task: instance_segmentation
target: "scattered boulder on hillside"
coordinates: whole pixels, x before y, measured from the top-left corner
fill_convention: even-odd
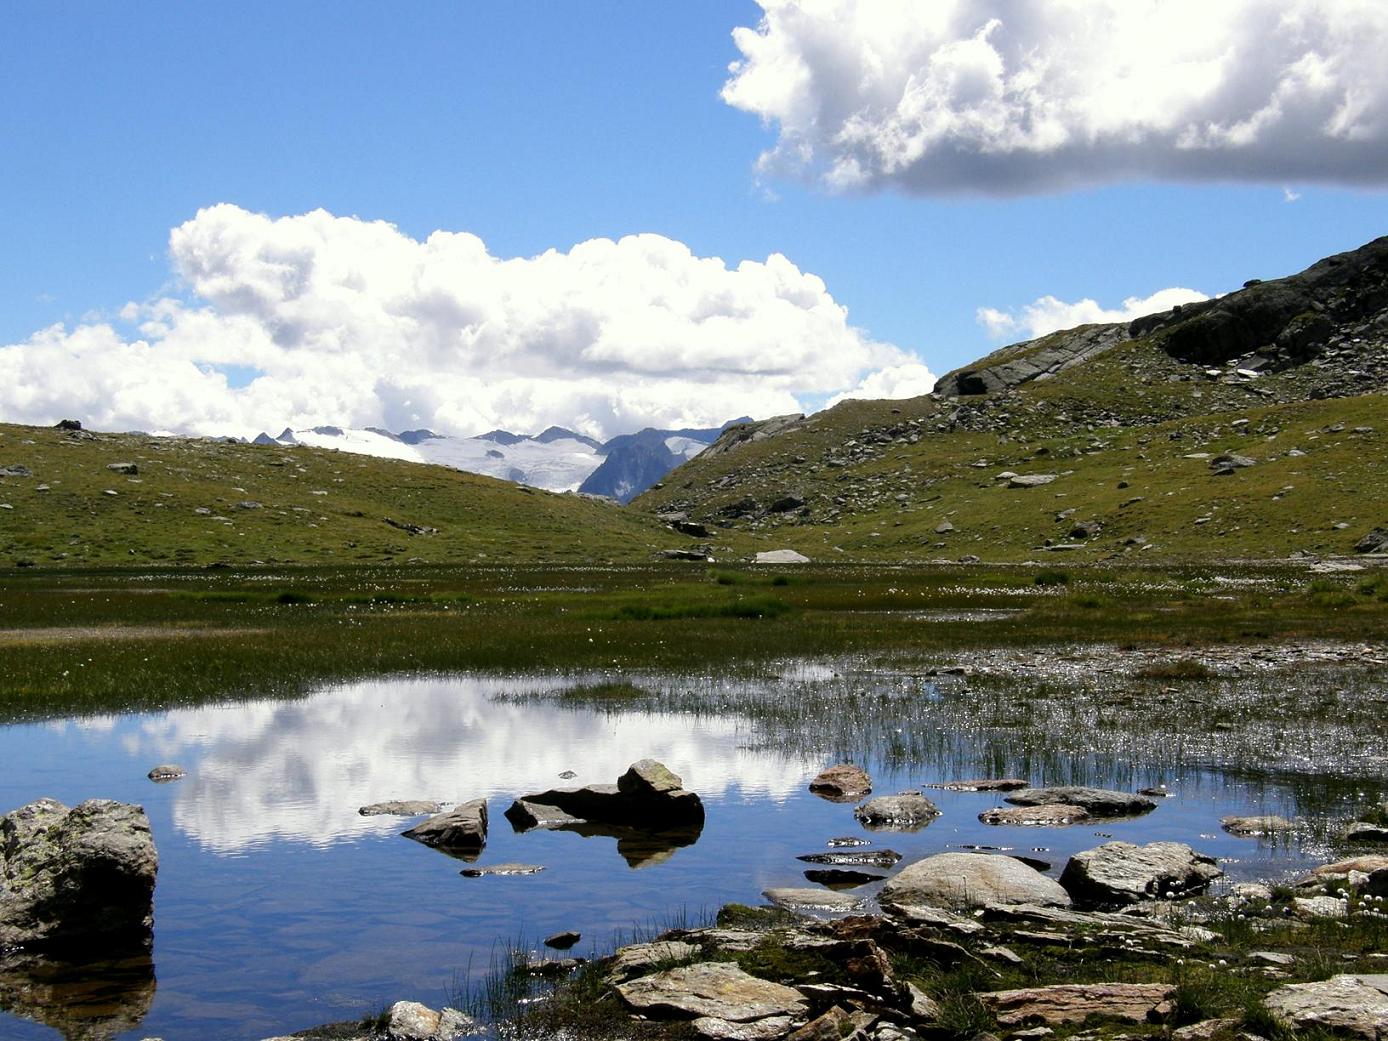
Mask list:
[[[1364,535],[1355,545],[1355,552],[1363,554],[1377,554],[1388,553],[1388,525],[1374,529]]]
[[[866,827],[883,829],[918,830],[940,815],[941,811],[933,802],[918,791],[905,791],[895,795],[879,796],[864,803],[855,809],[855,817]]]
[[[22,464],[11,464],[13,465],[0,466],[0,477],[19,477],[23,478],[32,477],[32,471],[26,466]]]
[[[1223,875],[1214,858],[1198,853],[1186,844],[1171,842],[1155,842],[1144,845],[1116,841],[1073,855],[1060,877],[1060,883],[1077,903],[1089,906],[1116,906],[1146,900],[1190,895],[1204,890],[1215,879]]]
[[[837,764],[824,770],[809,783],[809,790],[820,797],[833,801],[852,801],[863,797],[871,792],[872,786],[870,777],[862,768],[851,764]]]
[[[1045,907],[1069,907],[1072,898],[1059,883],[1011,857],[971,853],[942,853],[914,862],[903,869],[884,886],[878,899],[885,908],[920,906],[955,910],[1001,905],[1039,905]]]
[[[476,856],[486,844],[488,827],[488,814],[486,800],[479,799],[464,803],[444,813],[438,814],[402,833],[406,837],[451,854]]]
[[[1157,807],[1156,801],[1148,797],[1129,793],[1082,786],[1057,786],[1045,788],[1025,789],[1006,796],[1005,801],[1017,806],[1039,806],[1053,804],[1062,804],[1081,807],[1096,817],[1135,816],[1149,812]]]
[[[154,914],[152,903],[158,860],[147,816],[141,807],[106,799],[91,799],[71,809],[53,799],[39,799],[0,818],[0,949],[20,945],[33,949],[77,949],[86,958],[98,958],[110,951],[149,948]]]
[[[1019,475],[1013,474],[1007,481],[1007,488],[1020,489],[1037,487],[1053,483],[1057,478],[1056,474],[1029,474]]]
[[[116,473],[128,475],[137,475],[139,471],[137,463],[129,462],[117,462],[106,464],[106,470]]]
[[[64,419],[59,421],[54,425],[54,429],[65,431],[79,431],[83,430],[81,422],[73,419]]]
[[[809,558],[792,549],[780,549],[782,550],[765,551],[756,553],[754,560],[756,564],[801,564],[811,562]]]
[[[705,810],[698,795],[683,788],[682,780],[662,764],[650,759],[644,759],[634,764],[613,784],[551,790],[522,796],[505,813],[518,832],[538,828],[570,828],[589,823],[656,831],[702,827]]]

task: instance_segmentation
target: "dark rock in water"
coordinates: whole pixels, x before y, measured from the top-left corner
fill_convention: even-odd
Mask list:
[[[1052,804],[1063,804],[1081,807],[1095,817],[1132,816],[1146,813],[1156,808],[1156,802],[1149,797],[1104,789],[1076,786],[1060,786],[1047,788],[1026,789],[1007,796],[1005,801],[1018,806],[1038,806]]]
[[[831,801],[852,801],[863,797],[871,792],[871,780],[868,774],[860,767],[850,764],[838,764],[824,770],[809,783],[809,791]]]
[[[89,800],[71,809],[52,799],[39,799],[0,818],[0,949],[21,945],[36,950],[79,950],[84,958],[150,947],[153,917],[152,899],[158,862],[147,816],[141,807],[104,799]]]
[[[903,858],[901,854],[889,849],[840,851],[802,855],[796,858],[804,862],[837,866],[870,866],[884,868],[891,868]]]
[[[886,829],[915,830],[925,826],[932,820],[940,815],[940,810],[933,802],[917,791],[908,791],[889,796],[879,796],[859,806],[855,811],[855,816],[865,827]]]
[[[581,934],[576,931],[562,931],[546,937],[543,941],[545,946],[558,950],[569,950],[581,940]]]
[[[1019,854],[1007,854],[1014,859],[1039,872],[1046,872],[1050,870],[1052,866],[1050,862],[1041,859]]]
[[[427,814],[436,814],[442,809],[441,805],[437,802],[425,800],[397,800],[371,804],[359,808],[358,813],[363,816],[387,815],[412,817]]]
[[[1214,858],[1198,853],[1185,844],[1173,842],[1155,842],[1140,846],[1116,840],[1078,854],[1070,859],[1060,878],[1061,883],[1078,905],[1094,907],[1114,907],[1146,900],[1190,895],[1204,890],[1215,879],[1223,875]]]
[[[1388,553],[1388,526],[1373,529],[1362,537],[1354,547],[1356,552],[1364,554],[1373,554]]]
[[[487,801],[479,799],[464,803],[447,812],[439,814],[402,833],[406,837],[449,853],[476,854],[486,845],[488,826]]]
[[[695,843],[702,831],[704,811],[699,795],[683,788],[681,779],[657,761],[646,759],[632,765],[615,784],[550,790],[521,797],[505,813],[516,832],[540,829],[573,831],[586,836],[609,836],[618,839],[618,851],[633,868],[667,859],[675,849]]]
[[[544,866],[516,863],[503,863],[499,864],[467,868],[460,871],[460,876],[474,878],[493,876],[521,876],[538,874],[544,870]]]
[[[874,882],[883,880],[886,876],[864,872],[836,868],[808,869],[803,872],[807,880],[831,889],[851,889]]]
[[[157,783],[161,783],[179,780],[186,776],[186,771],[182,766],[174,764],[161,764],[152,768],[147,775],[148,779]]]
[[[660,830],[703,825],[704,809],[697,794],[683,789],[681,779],[654,760],[642,760],[631,767],[615,785],[592,785],[578,788],[558,789],[522,796],[505,814],[518,831],[540,826],[561,827],[577,822],[604,824]],[[535,808],[540,808],[555,823],[543,824]]]
[[[1166,785],[1158,785],[1158,786],[1139,789],[1137,794],[1153,798],[1165,798],[1170,797],[1173,793],[1168,789]]]
[[[1388,842],[1388,828],[1369,822],[1354,822],[1346,827],[1343,837],[1346,841],[1372,843],[1383,843]]]
[[[1228,815],[1221,818],[1221,827],[1231,834],[1242,837],[1255,837],[1293,831],[1298,827],[1295,822],[1276,815],[1264,815],[1246,816]]]
[[[826,846],[833,848],[864,847],[873,845],[871,840],[856,836],[843,836],[830,839],[826,841]]]

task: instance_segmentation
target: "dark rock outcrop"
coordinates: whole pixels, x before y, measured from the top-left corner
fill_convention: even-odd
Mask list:
[[[585,823],[661,831],[701,826],[704,820],[704,808],[697,794],[684,789],[679,777],[657,762],[647,759],[632,765],[616,784],[555,789],[523,796],[506,811],[507,818],[519,832],[538,827],[563,828]]]
[[[1025,789],[1007,796],[1004,801],[1019,806],[1037,806],[1059,804],[1081,807],[1094,817],[1110,817],[1133,816],[1144,814],[1156,808],[1157,804],[1152,798],[1130,793],[1080,786],[1058,786],[1046,788]]]
[[[402,833],[406,837],[451,854],[476,855],[486,844],[488,825],[487,801],[479,799],[464,803],[444,813],[438,814]]]

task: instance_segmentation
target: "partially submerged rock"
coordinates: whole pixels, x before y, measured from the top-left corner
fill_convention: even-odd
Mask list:
[[[795,989],[751,976],[736,965],[724,962],[706,962],[677,968],[638,978],[616,986],[617,993],[631,1009],[650,1016],[693,1019],[709,1017],[735,1023],[743,1023],[775,1017],[801,1017],[807,1009],[805,998]]]
[[[440,803],[427,800],[396,800],[365,805],[359,808],[358,813],[363,816],[387,815],[411,817],[439,813],[442,808]]]
[[[884,907],[922,906],[949,909],[967,909],[997,905],[1021,904],[1066,907],[1072,902],[1069,894],[1058,883],[1014,858],[971,853],[942,853],[908,865],[885,885],[878,899]]]
[[[657,761],[646,759],[632,765],[615,785],[592,785],[576,788],[555,789],[523,796],[506,811],[507,818],[518,831],[540,828],[569,828],[584,822],[656,831],[703,826],[704,808],[698,795],[683,788],[681,779]]]
[[[1146,900],[1190,895],[1204,890],[1215,879],[1223,875],[1214,858],[1198,853],[1186,844],[1171,842],[1153,842],[1143,846],[1115,840],[1072,857],[1060,877],[1060,883],[1077,903],[1093,906],[1116,906]]]
[[[884,868],[892,868],[902,859],[902,855],[894,850],[883,848],[881,849],[856,849],[801,855],[796,859],[809,863],[837,866],[870,866]]]
[[[1057,786],[1053,787],[1024,789],[1006,797],[1005,802],[1020,806],[1038,806],[1052,804],[1061,804],[1081,807],[1096,817],[1136,816],[1150,812],[1158,805],[1152,798],[1131,793],[1081,786]]]
[[[824,770],[809,783],[809,791],[832,801],[853,801],[871,793],[872,785],[869,775],[860,767],[850,764],[837,764]]]
[[[1231,834],[1243,837],[1255,837],[1290,832],[1296,829],[1296,823],[1280,816],[1272,815],[1242,816],[1229,815],[1221,819],[1221,827]]]
[[[887,876],[858,871],[835,868],[812,869],[802,872],[807,880],[831,889],[848,889],[857,888],[870,883],[884,880]]]
[[[108,951],[149,947],[153,917],[152,899],[158,862],[148,819],[142,807],[105,799],[88,800],[71,809],[52,799],[39,799],[0,818],[0,949],[20,945],[33,949],[80,947],[83,958],[98,958]]]
[[[501,863],[497,864],[466,868],[460,871],[461,876],[472,878],[494,876],[524,876],[537,874],[545,870],[544,866],[520,863]]]
[[[1319,982],[1285,985],[1267,996],[1264,1003],[1274,1017],[1296,1030],[1320,1029],[1341,1032],[1375,1041],[1388,1037],[1388,975],[1341,975]]]
[[[148,779],[157,783],[162,783],[179,780],[186,776],[186,771],[182,766],[174,764],[161,764],[151,768],[147,775]]]
[[[1164,984],[1099,983],[1095,984],[1071,984],[979,993],[975,995],[996,1017],[999,1024],[1008,1027],[1039,1023],[1051,1026],[1083,1022],[1092,1016],[1138,1023],[1159,1021],[1169,1013],[1174,987]]]
[[[479,799],[464,803],[445,813],[438,814],[402,833],[406,837],[446,852],[469,853],[475,854],[485,846],[488,828],[487,801]]]
[[[979,814],[978,819],[985,824],[1019,826],[1065,826],[1091,820],[1090,812],[1082,807],[1061,803],[1032,806],[998,807],[987,810]]]
[[[1026,780],[1015,778],[1001,778],[999,779],[974,779],[932,783],[926,787],[957,792],[984,792],[1011,791],[1025,789],[1030,785]]]
[[[794,911],[848,912],[861,909],[863,905],[861,900],[847,894],[819,888],[778,887],[764,891],[763,896],[775,906]]]
[[[918,791],[906,791],[893,795],[876,797],[860,805],[855,811],[855,817],[866,827],[878,829],[916,830],[927,825],[942,813],[935,804]]]

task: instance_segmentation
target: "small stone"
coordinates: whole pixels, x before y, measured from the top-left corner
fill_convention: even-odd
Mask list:
[[[182,766],[174,764],[161,764],[152,768],[147,775],[148,779],[157,783],[162,783],[179,780],[186,776],[186,771]]]
[[[809,791],[831,801],[849,801],[858,799],[870,793],[872,789],[870,777],[862,768],[851,764],[839,764],[825,769],[810,782]]]
[[[552,934],[543,940],[545,946],[558,950],[569,950],[581,940],[581,933],[569,930]]]
[[[503,863],[499,864],[465,868],[459,872],[462,876],[472,878],[495,876],[522,876],[538,874],[544,870],[543,865],[534,865],[519,863]]]
[[[438,813],[442,808],[440,803],[426,800],[399,800],[370,804],[359,808],[358,813],[363,816],[388,815],[411,817]]]
[[[918,830],[940,815],[940,811],[934,803],[918,791],[907,791],[889,796],[880,796],[870,800],[856,808],[855,816],[861,823],[870,828],[905,830]]]
[[[1058,803],[1046,805],[989,809],[979,814],[979,820],[985,824],[1023,826],[1064,826],[1091,820],[1089,812],[1082,807]]]
[[[1232,815],[1221,818],[1221,827],[1231,834],[1242,837],[1255,837],[1283,833],[1296,830],[1296,824],[1285,818],[1273,815],[1249,816],[1239,816]]]

